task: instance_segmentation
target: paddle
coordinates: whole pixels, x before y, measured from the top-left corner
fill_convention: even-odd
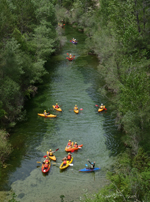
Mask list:
[[[43,163],[38,161],[37,161],[37,163]]]
[[[44,156],[42,157],[45,158],[48,156],[46,155]],[[55,152],[59,150],[59,149],[59,148],[54,151]]]

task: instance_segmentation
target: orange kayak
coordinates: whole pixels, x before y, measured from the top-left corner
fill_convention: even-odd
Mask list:
[[[54,161],[56,161],[56,159],[55,155],[51,156],[48,155],[49,152],[47,150],[47,154],[49,158],[50,159]]]
[[[70,147],[66,146],[65,151],[68,152],[74,151],[79,149],[84,145],[82,144],[80,145],[77,146],[79,147]]]
[[[48,171],[49,171],[51,166],[50,162],[50,160],[47,168],[45,168],[45,164],[42,163],[42,165],[41,169],[43,173],[48,173]]]

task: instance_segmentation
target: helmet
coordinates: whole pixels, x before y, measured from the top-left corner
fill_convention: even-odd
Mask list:
[[[51,149],[48,151],[53,151]]]
[[[48,157],[45,158],[48,159]]]
[[[70,155],[70,153],[67,154]]]
[[[103,103],[100,104],[103,105]]]
[[[46,112],[46,110],[43,111]]]
[[[77,142],[74,143],[77,144]]]
[[[71,140],[68,141],[71,142]]]
[[[55,104],[58,105],[58,103]]]
[[[77,106],[77,105],[78,104],[74,105]]]

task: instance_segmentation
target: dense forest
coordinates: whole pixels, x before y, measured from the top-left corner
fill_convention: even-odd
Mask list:
[[[0,119],[1,129],[12,127],[25,116],[25,112],[23,108],[25,100],[36,93],[36,84],[42,82],[42,77],[47,73],[44,67],[44,65],[49,55],[53,54],[60,45],[59,34],[57,31],[57,24],[62,21],[70,24],[86,34],[86,51],[90,54],[96,54],[99,59],[99,64],[98,68],[106,84],[99,87],[104,96],[111,92],[113,95],[112,104],[112,108],[116,117],[116,124],[119,130],[123,130],[126,134],[121,138],[125,146],[125,151],[119,157],[111,172],[108,172],[109,185],[105,187],[98,193],[92,197],[87,196],[85,201],[117,202],[126,201],[150,201],[150,138],[148,134],[150,127],[150,94],[149,90],[150,84],[150,36],[150,0],[76,0],[72,1],[66,0],[25,0],[21,2],[14,0],[2,0],[0,3],[1,12],[0,21],[0,84]],[[1,130],[0,135],[0,157],[3,161],[11,151],[11,146],[6,142],[7,135],[7,131]],[[6,147],[8,148],[3,152]]]

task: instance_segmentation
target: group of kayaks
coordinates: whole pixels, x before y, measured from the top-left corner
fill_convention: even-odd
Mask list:
[[[42,164],[41,170],[44,174],[48,173],[51,167],[51,160],[54,161],[56,161],[56,156],[54,154],[51,156],[50,156],[48,151],[47,150],[47,155],[43,157],[48,157]],[[66,162],[65,166],[63,161],[59,167],[61,171],[62,170],[63,170],[69,167],[70,166],[74,165],[70,163],[74,162],[73,161],[73,156],[71,156],[71,159],[66,161]],[[79,147],[71,146],[66,146],[65,149],[66,152],[72,152],[76,151],[81,148],[82,148],[83,144],[79,145],[77,146]],[[91,172],[96,171],[101,169],[99,168],[92,168],[94,169],[88,168],[84,168],[79,170],[81,172]],[[60,149],[56,149],[55,151],[56,151]],[[73,146],[73,141],[72,144]]]
[[[57,117],[57,115],[46,113],[38,113],[39,116],[47,118],[53,118]],[[62,112],[62,109],[60,107],[56,108],[55,105],[52,105],[53,109],[55,109],[57,111]],[[106,111],[107,109],[106,110],[105,105],[103,108],[99,108],[98,111],[99,112]],[[79,113],[79,109],[75,109],[74,107],[74,111],[73,109],[74,113],[78,114]],[[83,110],[81,107],[80,110]],[[96,106],[98,106],[97,104]]]

